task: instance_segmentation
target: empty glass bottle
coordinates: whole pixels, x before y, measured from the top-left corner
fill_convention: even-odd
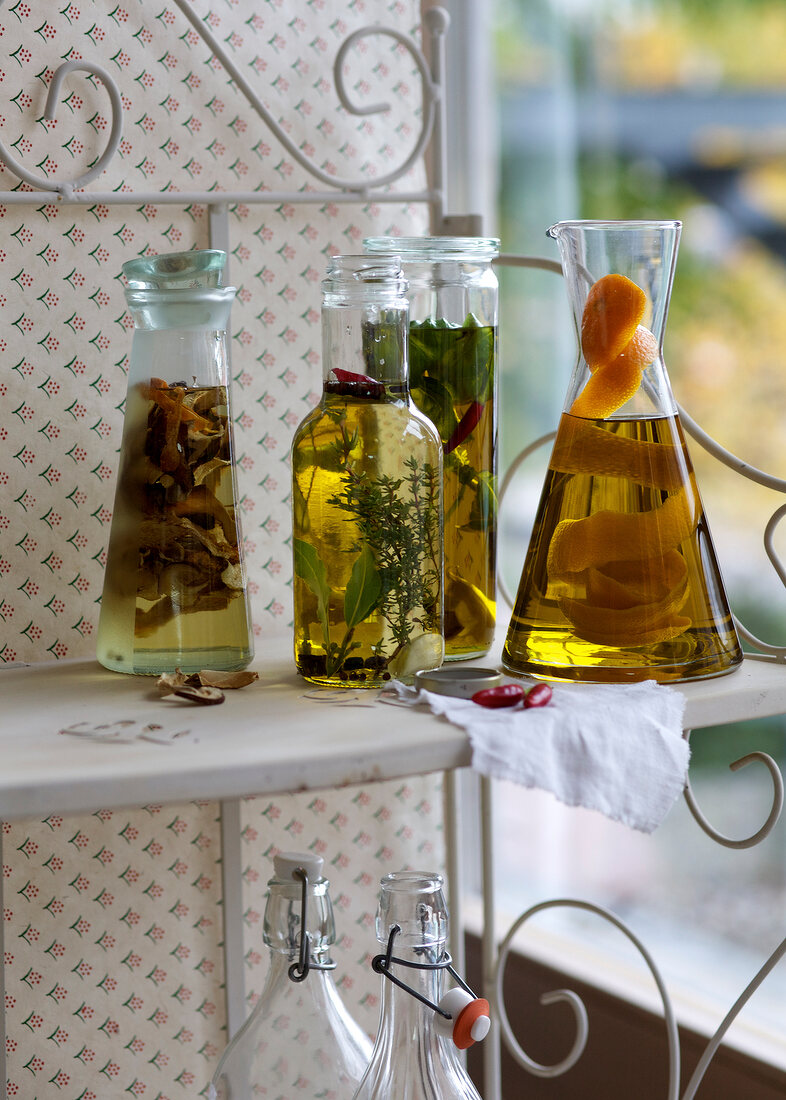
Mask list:
[[[383,975],[379,1030],[370,1062],[353,1100],[481,1100],[460,1059],[454,1039],[437,1027],[437,1013],[407,991]],[[395,956],[401,963],[391,962],[391,972],[433,1005],[439,1005],[442,969],[433,967],[444,954],[448,932],[448,914],[440,874],[401,870],[382,878],[376,928],[379,942],[388,947],[392,929],[398,928],[393,943]]]
[[[330,947],[335,941],[335,927],[328,880],[322,877],[323,858],[306,853],[282,853],[274,857],[274,876],[269,883],[269,894],[264,917],[264,939],[270,950],[270,968],[260,998],[250,1016],[223,1053],[210,1086],[209,1100],[253,1100],[256,1096],[279,1100],[322,1100],[327,1097],[349,1100],[368,1064],[372,1043],[349,1014],[331,977]]]
[[[333,256],[323,288],[323,393],[319,404],[297,428],[292,443],[294,599],[294,648],[297,670],[309,681],[326,686],[378,687],[391,678],[409,679],[418,671],[439,667],[443,658],[441,447],[435,428],[411,403],[407,380],[407,316],[406,283],[397,257]]]
[[[409,286],[410,317],[409,334],[410,388],[415,405],[436,425],[442,439],[445,567],[445,660],[467,659],[485,655],[493,642],[496,617],[498,305],[498,282],[491,262],[500,250],[497,238],[436,236],[367,238],[363,247],[372,255],[399,254]]]
[[[97,658],[107,668],[126,673],[157,674],[179,668],[185,672],[244,668],[254,655],[239,524],[225,336],[236,288],[220,285],[226,254],[208,249],[132,260],[122,267],[128,282],[126,297],[134,322],[124,427],[97,639]]]
[[[701,679],[733,671],[743,658],[662,354],[663,338],[681,227],[679,222],[562,222],[548,230],[559,245],[578,338],[578,353],[530,540],[502,658],[505,671],[574,680],[618,682],[651,679],[667,682]]]

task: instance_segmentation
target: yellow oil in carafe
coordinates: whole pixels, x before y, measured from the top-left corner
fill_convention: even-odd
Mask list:
[[[503,654],[503,666],[508,673],[583,681],[618,682],[652,679],[662,682],[708,678],[731,670],[742,658],[679,420],[674,416],[590,421],[564,413],[560,423],[533,530]]]

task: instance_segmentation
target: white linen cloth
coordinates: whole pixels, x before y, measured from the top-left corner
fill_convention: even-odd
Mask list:
[[[690,752],[688,741],[683,735],[684,696],[672,688],[650,681],[627,685],[552,684],[553,697],[546,707],[489,709],[465,699],[413,689],[396,680],[388,688],[400,703],[425,706],[468,732],[472,748],[472,767],[483,775],[550,791],[565,804],[593,809],[632,828],[649,834],[659,826],[686,784]]]

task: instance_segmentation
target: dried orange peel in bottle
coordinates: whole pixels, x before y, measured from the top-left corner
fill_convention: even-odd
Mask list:
[[[668,492],[680,488],[688,477],[685,459],[673,445],[644,440],[627,438],[584,420],[564,418],[550,460],[551,469],[563,473],[624,478],[635,483]]]
[[[573,415],[591,419],[604,419],[621,407],[636,393],[641,383],[642,372],[658,355],[658,341],[652,332],[641,323],[646,307],[646,295],[638,285],[623,275],[609,274],[594,283],[587,296],[581,321],[581,349],[592,375],[570,409]]]
[[[555,528],[548,552],[547,570],[550,580],[559,580],[562,575],[583,572],[586,568],[602,566],[610,562],[647,560],[653,557],[653,548],[657,549],[659,558],[689,537],[698,522],[698,517],[684,487],[670,495],[659,507],[638,513],[623,513],[606,510],[599,511],[582,519],[561,521]]]
[[[590,289],[584,305],[581,326],[581,344],[584,357],[591,371],[608,364],[624,350],[632,338],[644,315],[646,304],[646,295],[638,285],[625,276],[611,273],[604,276],[595,282]]]
[[[679,614],[689,594],[686,562],[676,547],[692,534],[699,519],[684,486],[656,508],[638,513],[620,513],[604,510],[578,520],[562,520],[555,529],[548,555],[548,574],[551,582],[565,582],[573,592],[582,582],[587,596],[583,600],[566,596],[558,597],[559,608],[582,637],[598,644],[620,647],[651,644],[676,638],[692,624],[690,618]]]

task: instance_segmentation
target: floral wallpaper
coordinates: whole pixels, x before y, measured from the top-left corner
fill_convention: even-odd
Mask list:
[[[111,103],[99,77],[78,70],[65,77],[54,123],[43,116],[54,71],[64,61],[98,63],[117,81],[124,125],[117,153],[86,192],[143,193],[126,206],[99,200],[68,205],[47,194],[31,204],[14,204],[9,195],[32,187],[0,165],[0,347],[6,366],[0,377],[0,671],[20,663],[93,656],[121,432],[132,328],[122,289],[121,264],[138,255],[209,245],[206,205],[156,202],[154,192],[323,189],[268,130],[183,12],[168,0],[78,0],[57,5],[20,0],[0,7],[0,142],[35,179],[77,179],[103,150],[112,126]],[[128,1095],[160,1100],[203,1095],[225,1040],[220,806],[203,803],[114,810],[2,826],[6,1094],[30,1100],[115,1100]],[[231,281],[238,287],[229,336],[241,508],[256,634],[287,628],[290,621],[289,444],[293,429],[317,399],[320,381],[319,285],[329,254],[359,250],[365,234],[425,232],[429,216],[424,204],[331,201],[305,204],[284,200],[267,205],[240,202],[229,207]],[[339,104],[330,67],[342,40],[355,29],[380,21],[418,39],[418,0],[259,0],[197,0],[189,8],[225,49],[281,127],[312,164],[339,178],[375,178],[405,160],[416,138],[421,116],[420,77],[410,55],[390,36],[364,37],[346,56],[346,89],[360,103],[389,102],[385,114],[352,115]],[[250,799],[243,803],[242,876],[247,1002],[254,1004],[266,972],[261,920],[271,855],[279,848],[309,848],[324,853],[339,924],[337,981],[352,1012],[370,1033],[376,1026],[378,980],[367,965],[375,947],[372,918],[379,875],[404,865],[443,865],[439,784],[428,777],[316,795]],[[393,190],[423,187],[424,169],[418,164]]]

